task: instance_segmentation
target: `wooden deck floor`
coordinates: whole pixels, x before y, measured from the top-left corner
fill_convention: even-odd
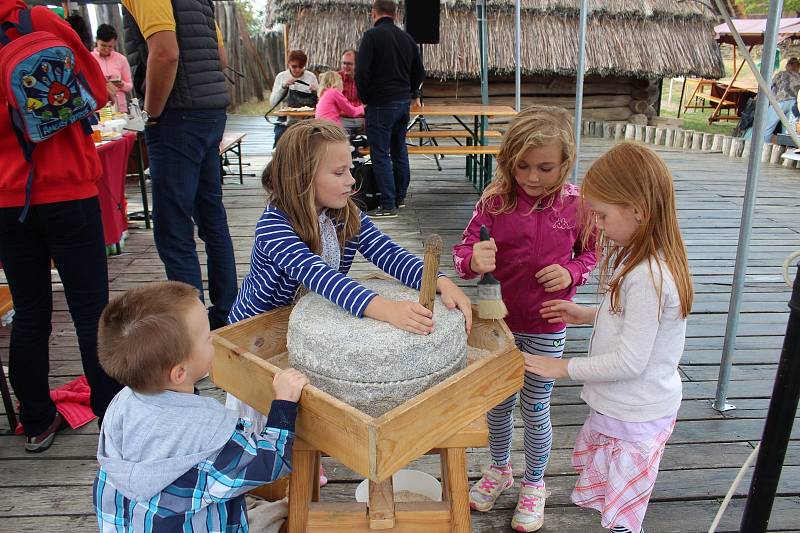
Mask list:
[[[722,414],[711,409],[709,400],[714,395],[736,248],[746,163],[717,155],[659,149],[676,176],[681,221],[698,294],[688,329],[687,347],[681,367],[684,383],[684,398],[676,429],[668,446],[645,524],[647,532],[706,532],[722,498],[740,466],[760,437],[787,319],[788,288],[782,283],[779,268],[787,254],[800,248],[800,172],[766,165],[761,177],[746,292],[729,397],[738,409]],[[0,531],[96,531],[91,502],[91,486],[96,466],[97,425],[60,433],[51,449],[39,456],[25,454],[21,437],[0,436]],[[447,158],[440,173],[429,159],[414,158],[410,202],[397,219],[379,222],[380,227],[412,251],[421,252],[423,236],[438,232],[449,246],[457,241],[478,196],[463,177],[463,158]],[[580,385],[565,380],[557,385],[553,398],[554,450],[546,479],[552,495],[548,500],[545,532],[600,532],[598,515],[571,506],[569,496],[575,477],[570,465],[571,445],[588,409],[579,400]],[[258,177],[246,177],[244,186],[229,178],[224,189],[240,280],[248,270],[254,224],[265,204]],[[112,296],[138,284],[165,278],[150,232],[137,221],[122,255],[109,258]],[[773,531],[800,531],[800,423],[795,425],[769,530]],[[51,347],[51,385],[67,382],[82,372],[75,334],[67,312],[60,284],[56,288]],[[230,117],[228,130],[249,132],[242,148],[253,172],[261,173],[272,140],[261,119]],[[507,531],[517,492],[514,488],[501,497],[495,510],[486,514],[472,513],[475,532]],[[331,483],[321,491],[323,500],[351,499],[358,477],[332,459],[323,460]],[[719,531],[737,531],[750,478],[741,487]],[[567,354],[584,354],[587,347],[589,328],[569,328]],[[607,141],[586,139],[581,156],[581,169],[611,146]],[[489,454],[480,448],[469,453],[469,476],[476,479]],[[519,418],[512,456],[513,464],[523,466]],[[439,461],[427,456],[412,466],[433,473]],[[587,286],[578,297],[583,302],[595,301],[596,286]],[[0,355],[7,358],[8,328],[0,329]],[[137,190],[132,183],[129,190],[130,210],[137,210]],[[352,269],[357,276],[373,268],[361,262]],[[206,393],[221,395],[209,382],[201,383]],[[7,430],[7,421],[1,417],[0,431]],[[463,283],[474,295],[474,283]]]

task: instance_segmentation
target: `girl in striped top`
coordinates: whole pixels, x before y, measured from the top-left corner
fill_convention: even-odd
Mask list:
[[[432,313],[417,302],[389,300],[366,288],[347,275],[357,251],[385,272],[412,288],[420,289],[423,262],[382,233],[351,199],[354,180],[350,173],[351,155],[345,131],[327,120],[306,120],[290,126],[279,141],[272,159],[262,175],[262,183],[268,193],[269,202],[256,226],[250,273],[245,277],[229,317],[229,322],[233,323],[293,302],[300,285],[323,296],[355,315],[387,322],[398,328],[425,336],[433,330]],[[471,310],[469,298],[450,280],[441,274],[436,285],[445,306],[461,310],[465,314],[467,331],[471,326]],[[264,417],[229,395],[227,405],[258,423]]]

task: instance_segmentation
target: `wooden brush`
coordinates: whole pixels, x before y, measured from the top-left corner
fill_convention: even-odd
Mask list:
[[[443,246],[442,238],[437,234],[432,234],[425,242],[424,263],[420,291],[419,303],[433,313],[437,285],[440,257]]]
[[[501,319],[508,315],[507,309],[502,299],[500,282],[490,273],[485,273],[482,277],[477,286],[478,290],[478,314],[481,319]],[[480,241],[490,241],[490,235],[488,230],[484,224],[480,229]]]

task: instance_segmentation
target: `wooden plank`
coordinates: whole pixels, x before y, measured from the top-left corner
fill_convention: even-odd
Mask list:
[[[308,533],[367,533],[371,531],[365,505],[356,503],[321,503],[313,505],[307,529]],[[395,533],[452,533],[449,524],[449,510],[443,504],[434,502],[416,502],[412,503],[397,503],[395,526],[391,531]]]
[[[376,461],[369,479],[378,480],[385,479],[409,462],[432,448],[447,437],[468,425],[521,387],[523,371],[521,354],[511,343],[508,332],[496,327],[492,331],[494,335],[480,335],[481,329],[493,326],[479,318],[474,321],[470,339],[486,337],[483,346],[491,345],[504,347],[505,351],[476,361],[467,368],[382,416],[376,420]]]
[[[315,468],[318,455],[316,451],[293,450],[292,459],[292,471],[290,475],[288,505],[287,528],[288,533],[304,533],[306,529],[312,497],[312,488],[315,477],[318,485],[318,472]]]
[[[365,476],[369,475],[369,430],[372,418],[309,384],[304,389],[301,396],[296,424],[296,435],[305,440],[314,448],[336,457],[349,467]],[[234,394],[241,400],[267,415],[274,396],[272,380],[278,368],[255,355],[243,350],[219,335],[214,335],[215,355],[210,376],[215,384]]]
[[[395,525],[395,507],[393,483],[391,476],[380,482],[368,481],[369,495],[368,512],[370,529],[377,530],[392,529]]]
[[[446,448],[440,450],[441,464],[441,477],[443,484],[443,499],[449,503],[450,509],[451,527],[453,531],[469,533],[471,529],[470,511],[467,480],[466,475],[467,469],[465,449],[461,448]]]

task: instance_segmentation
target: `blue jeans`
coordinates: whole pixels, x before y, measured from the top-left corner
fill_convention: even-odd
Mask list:
[[[365,113],[366,131],[370,146],[371,157],[374,175],[381,195],[381,204],[384,209],[396,209],[399,200],[405,200],[410,180],[410,172],[406,142],[406,130],[409,120],[409,112],[410,100],[402,100],[379,106],[367,105]]]
[[[145,135],[148,150],[152,183],[154,238],[158,253],[165,266],[167,278],[187,283],[196,287],[203,299],[203,280],[194,235],[194,225],[198,226],[198,236],[204,241],[207,258],[209,296],[212,304],[209,310],[209,318],[212,329],[227,324],[227,316],[237,294],[237,278],[233,247],[222,197],[219,145],[225,128],[226,114],[224,109],[213,110],[165,110],[157,124],[146,128]]]
[[[90,404],[93,412],[102,418],[110,402],[122,386],[106,374],[99,365],[97,353],[97,339],[99,318],[108,301],[108,279],[103,230],[99,204],[96,196],[87,199],[46,204],[33,205],[22,223],[17,220],[22,207],[0,208],[0,256],[8,281],[15,309],[10,338],[9,359],[9,379],[20,404],[20,417],[27,436],[35,436],[45,431],[55,418],[56,408],[50,396],[49,375],[49,341],[52,330],[51,319],[53,308],[50,262],[51,257],[58,271],[71,316],[76,330],[83,369],[91,389]]]
[[[778,115],[770,104],[768,104],[764,120],[764,134],[763,136],[764,142],[770,142],[773,134],[773,132],[780,121]],[[796,100],[792,99],[779,102],[781,108],[788,117],[791,117],[791,112]],[[751,139],[753,134],[753,129],[752,127],[747,130],[743,136],[746,139]],[[781,132],[785,131],[785,127],[781,126]]]

